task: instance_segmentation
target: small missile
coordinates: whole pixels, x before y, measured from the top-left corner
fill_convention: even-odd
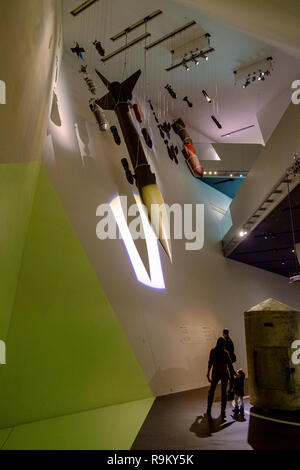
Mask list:
[[[114,140],[117,145],[120,145],[121,144],[121,140],[119,135],[118,130],[116,126],[112,126],[111,125],[110,130],[112,133]]]
[[[172,98],[175,99],[177,98],[177,96],[171,85],[167,84],[165,87],[165,88],[169,93]]]
[[[72,48],[71,47],[71,51],[77,55],[81,60],[84,60],[84,58],[82,54],[84,51],[85,53],[85,49],[79,46],[78,42],[76,42],[76,46]]]
[[[183,99],[183,101],[185,101],[191,109],[192,106],[193,108],[193,103],[190,102],[187,96],[186,95]]]
[[[201,164],[194,148],[192,140],[189,135],[185,127],[184,121],[180,118],[173,122],[172,127],[174,131],[181,139],[183,143],[183,147],[182,152],[186,160],[188,166],[191,172],[194,176],[198,178],[202,178],[203,174],[203,168]]]
[[[149,134],[147,129],[145,128],[142,129],[142,134],[147,145],[151,150],[153,145],[152,140]]]
[[[138,104],[134,104],[133,106],[133,110],[136,118],[139,123],[142,123],[142,116],[139,105]]]
[[[219,129],[222,129],[222,126],[216,118],[216,117],[212,115],[211,117],[214,122]]]
[[[98,124],[99,128],[102,132],[107,131],[109,128],[109,124],[107,120],[104,112],[102,108],[99,106],[94,98],[91,98],[89,102],[90,108],[94,115]]]
[[[96,49],[100,55],[101,56],[103,57],[105,55],[105,51],[102,46],[101,42],[97,40],[96,39],[93,43],[93,44],[96,48]]]
[[[133,123],[129,110],[129,101],[132,100],[132,92],[141,74],[141,70],[139,70],[123,82],[114,82],[110,83],[97,69],[96,72],[109,91],[107,95],[96,101],[99,107],[108,110],[114,110],[118,119],[128,151],[135,174],[134,176],[136,184],[143,202],[146,207],[149,219],[156,234],[164,250],[172,262],[172,256],[169,221],[165,205],[160,191],[156,183],[156,177],[152,172],[147,160],[139,135]]]
[[[126,158],[124,158],[120,160],[124,169],[127,180],[131,186],[132,185],[134,184],[134,176],[131,171],[130,171],[128,162]]]

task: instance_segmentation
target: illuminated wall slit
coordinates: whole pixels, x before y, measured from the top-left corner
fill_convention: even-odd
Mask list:
[[[159,289],[165,289],[165,286],[160,257],[157,238],[149,221],[145,208],[139,195],[134,194],[135,199],[139,212],[145,236],[148,255],[150,274],[150,278],[136,247],[128,226],[121,203],[120,197],[116,196],[110,203],[111,210],[114,216],[134,270],[137,280],[148,287]]]

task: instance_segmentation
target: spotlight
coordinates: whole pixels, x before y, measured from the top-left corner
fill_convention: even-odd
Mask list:
[[[190,69],[186,62],[184,62],[183,65],[186,70],[187,71],[191,70]]]
[[[217,175],[217,172],[215,170],[214,174]]]
[[[208,103],[211,103],[212,100],[211,99],[205,90],[202,90],[202,92],[204,96]]]
[[[248,232],[246,231],[240,231],[239,236],[240,234],[241,239],[242,238],[248,234]]]
[[[250,80],[248,77],[244,85],[243,86],[244,89],[248,87],[250,84]]]
[[[196,66],[199,66],[199,61],[194,57],[192,57],[192,61],[194,62]]]

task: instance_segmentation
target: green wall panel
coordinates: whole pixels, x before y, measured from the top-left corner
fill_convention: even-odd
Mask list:
[[[0,340],[5,340],[6,338],[14,302],[24,244],[28,226],[32,205],[35,187],[40,167],[40,162],[33,162],[29,163],[20,163],[0,164],[0,219],[1,223],[0,240]]]
[[[107,450],[111,449],[116,450],[125,450],[130,449],[137,434],[153,402],[154,398],[150,398],[137,401],[102,408],[85,412],[22,425],[15,427],[2,449],[6,450]]]
[[[45,169],[41,167],[25,244],[13,312],[7,340],[7,366],[0,366],[0,428],[120,403],[152,397],[149,386],[131,348],[70,223],[48,176]]]

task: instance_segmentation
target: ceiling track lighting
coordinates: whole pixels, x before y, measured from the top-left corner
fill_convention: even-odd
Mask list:
[[[77,16],[78,14],[82,12],[87,8],[94,4],[94,3],[98,1],[99,0],[87,0],[84,2],[76,8],[70,12],[73,16]]]
[[[205,50],[206,51],[200,50],[196,50],[190,54],[185,54],[185,55],[182,61],[172,65],[164,70],[169,71],[176,69],[174,68],[176,68],[184,65],[185,63],[192,62],[197,66],[199,65],[199,61],[197,59],[201,58],[205,60],[206,62],[208,59],[208,55],[216,50],[210,46],[209,49]]]
[[[243,86],[244,89],[253,83],[257,81],[264,82],[271,74],[271,70],[273,70],[272,63],[273,58],[271,56],[267,58],[249,66],[238,69],[233,71],[235,78],[235,85],[238,81],[242,80],[244,81]]]

